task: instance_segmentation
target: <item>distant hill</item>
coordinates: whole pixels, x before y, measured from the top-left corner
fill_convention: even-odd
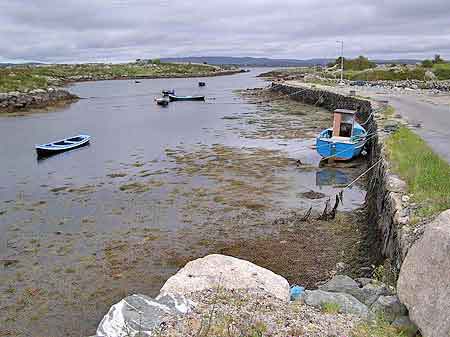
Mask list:
[[[254,57],[223,57],[219,56],[217,57],[191,57],[169,58],[162,58],[161,61],[164,62],[179,62],[206,63],[214,65],[226,65],[249,66],[283,67],[306,66],[321,65],[325,65],[333,60],[331,59],[321,58],[304,60],[288,59],[252,58]]]
[[[243,57],[224,57],[220,56],[214,57],[206,57],[190,57],[168,58],[162,58],[161,62],[179,62],[206,63],[214,65],[226,65],[249,66],[283,67],[298,67],[303,66],[326,65],[336,59],[324,58],[318,58],[302,60],[296,59],[277,59],[265,58]],[[396,60],[374,60],[372,61],[378,64],[415,64],[421,61],[420,60],[408,59],[398,59]]]
[[[0,68],[4,67],[17,66],[33,66],[42,64],[44,63],[34,62],[29,62],[27,63],[0,63]]]

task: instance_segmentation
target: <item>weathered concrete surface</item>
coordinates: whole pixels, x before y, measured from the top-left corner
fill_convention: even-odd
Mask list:
[[[282,300],[289,301],[290,297],[290,288],[287,280],[281,276],[247,261],[229,256],[217,254],[213,254],[202,258],[197,259],[188,263],[165,283],[161,290],[161,294],[177,294],[186,295],[193,292],[221,287],[227,289],[261,289]]]
[[[417,325],[425,337],[448,337],[450,333],[450,209],[440,214],[437,219],[428,225],[422,238],[413,245],[410,249],[402,266],[397,286],[400,299],[408,308],[411,320]]]

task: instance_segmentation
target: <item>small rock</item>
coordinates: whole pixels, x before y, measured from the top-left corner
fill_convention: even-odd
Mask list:
[[[312,306],[319,307],[324,303],[334,303],[338,304],[340,308],[338,312],[353,314],[365,319],[369,318],[371,315],[366,305],[357,300],[356,298],[351,295],[344,293],[340,293],[328,292],[320,290],[316,290],[310,291],[306,290],[304,298],[305,304]]]
[[[346,293],[350,290],[359,289],[359,285],[351,278],[345,275],[336,275],[329,281],[323,285],[319,287],[320,290],[334,292],[342,292]]]
[[[393,321],[391,325],[400,331],[406,333],[408,337],[413,337],[417,335],[418,330],[417,326],[413,323],[411,321],[408,316],[400,316]]]
[[[311,191],[301,193],[302,196],[308,199],[321,199],[325,197],[326,197],[326,195],[322,193],[311,190]]]
[[[349,265],[343,262],[338,262],[336,265],[335,269],[338,275],[339,274],[343,274],[349,269]]]
[[[356,278],[355,281],[361,286],[359,287],[363,287],[368,284],[372,282],[374,280],[370,278],[366,278],[362,277],[363,278]]]
[[[393,175],[389,175],[387,181],[387,189],[392,192],[405,192],[407,188],[407,186],[405,182],[397,177]]]
[[[407,312],[406,308],[400,301],[397,296],[380,296],[373,304],[371,307],[371,311],[377,315],[382,315],[384,319],[385,319],[389,322],[393,322],[397,317],[404,316]]]
[[[10,259],[6,260],[3,260],[3,264],[5,268],[8,267],[12,266],[18,263],[19,263],[19,261],[14,259]]]
[[[367,306],[371,306],[380,296],[391,294],[386,286],[386,285],[380,282],[375,282],[367,284],[359,291],[354,293],[354,296],[363,303],[367,305]]]

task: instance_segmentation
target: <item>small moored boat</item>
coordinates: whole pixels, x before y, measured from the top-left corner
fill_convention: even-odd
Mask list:
[[[334,111],[334,116],[333,127],[323,130],[316,139],[316,151],[325,159],[332,158],[336,160],[349,160],[358,156],[361,152],[366,142],[367,134],[366,130],[358,123],[356,121],[356,111],[343,109],[338,109]]]
[[[199,83],[198,81],[198,86],[201,87],[207,86],[206,85],[206,83],[202,81],[200,81]]]
[[[155,99],[156,103],[157,104],[163,106],[167,106],[169,104],[170,100],[166,98],[157,98]]]
[[[203,101],[205,100],[205,96],[183,96],[169,95],[170,102],[171,101]]]
[[[46,144],[36,145],[36,149],[38,156],[47,156],[66,151],[81,147],[89,143],[91,136],[87,135],[80,134],[80,135],[75,136],[56,141]]]
[[[165,98],[166,97],[170,95],[175,95],[175,90],[173,89],[169,90],[162,90],[162,94]]]

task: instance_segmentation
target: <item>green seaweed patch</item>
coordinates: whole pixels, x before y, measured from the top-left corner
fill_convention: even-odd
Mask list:
[[[129,183],[121,185],[119,188],[122,191],[132,193],[142,193],[146,192],[150,190],[150,188],[147,184],[140,182],[131,182],[133,183]]]
[[[58,187],[50,189],[51,192],[56,193],[62,192],[67,190],[70,188],[67,186],[60,186],[62,187]]]

